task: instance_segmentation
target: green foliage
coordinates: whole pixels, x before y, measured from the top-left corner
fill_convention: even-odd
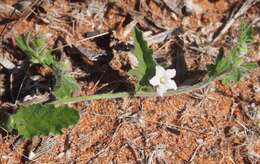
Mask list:
[[[249,25],[245,23],[242,23],[240,29],[240,33],[237,44],[233,50],[234,51],[236,51],[232,53],[242,54],[240,55],[247,54],[248,52],[248,44],[250,44],[252,42],[253,38],[253,30],[252,26]]]
[[[61,98],[66,98],[71,97],[72,93],[78,89],[79,87],[78,83],[77,82],[74,77],[72,77],[69,73],[70,65],[64,62],[60,62],[55,65],[56,66],[54,70],[55,73],[54,73],[56,81],[56,84],[54,90],[54,95],[58,98],[63,99]],[[61,69],[62,68],[64,69]]]
[[[15,114],[8,117],[8,123],[6,127],[10,127],[17,130],[19,134],[23,136],[24,138],[29,139],[35,136],[54,134],[58,134],[62,132],[62,129],[70,126],[76,124],[79,119],[79,112],[67,106],[54,107],[56,106],[49,104],[44,105],[40,104],[36,104],[26,107],[20,107]],[[30,35],[31,34],[27,33],[17,37],[16,41],[18,46],[30,59],[32,63],[36,64],[40,64],[51,69],[55,78],[56,82],[54,89],[54,94],[58,99],[66,98],[70,97],[75,90],[79,88],[77,81],[71,76],[69,72],[71,67],[68,63],[64,62],[59,62],[55,60],[51,53],[51,50],[47,48],[47,42],[43,35],[39,35],[35,37],[31,42],[30,39]]]
[[[34,39],[30,42],[30,33],[26,33],[16,38],[16,40],[17,46],[29,57],[32,63],[37,64],[41,64],[46,67],[47,67],[53,64],[54,63],[54,59],[52,55],[51,56],[51,52],[47,47],[46,38],[43,37],[43,35],[39,35]]]
[[[247,63],[246,64],[244,55],[247,53],[248,45],[252,41],[252,37],[253,31],[252,27],[246,24],[242,23],[240,30],[240,35],[236,44],[229,52],[225,57],[223,54],[218,56],[216,60],[215,64],[209,66],[209,77],[211,78],[215,78],[219,76],[225,75],[221,81],[225,84],[230,84],[235,82],[239,82],[245,73],[247,73],[257,67],[257,64],[253,63]]]
[[[73,78],[70,74],[69,76],[69,70],[71,66],[64,62],[59,62],[55,60],[51,53],[51,50],[46,47],[47,46],[47,42],[44,36],[43,35],[39,35],[34,38],[30,43],[29,41],[30,37],[30,33],[26,33],[16,38],[16,41],[19,48],[29,57],[30,57],[32,63],[39,64],[52,69],[56,82],[54,90],[54,95],[58,98],[65,98],[70,97],[73,92],[79,88],[78,84],[74,77]]]
[[[20,107],[17,112],[16,114],[10,116],[10,120],[9,123],[12,128],[17,130],[20,135],[27,139],[30,139],[35,136],[44,136],[52,134],[61,134],[63,128],[68,128],[68,127],[77,123],[79,119],[79,112],[76,110],[67,106],[55,107],[54,105],[50,104],[43,105],[41,104],[36,104],[26,107]]]
[[[54,91],[54,95],[58,98],[66,98],[71,97],[71,94],[76,90],[80,87],[79,86],[76,80],[72,76],[66,75],[62,76],[58,75],[56,75],[57,76],[56,78],[57,82],[56,80],[56,85]]]
[[[136,56],[138,62],[138,66],[135,68],[130,70],[129,73],[132,76],[136,77],[138,81],[137,85],[136,90],[141,90],[148,86],[149,86],[149,81],[155,73],[155,70],[156,64],[152,56],[153,55],[153,51],[152,49],[148,47],[147,43],[144,39],[141,31],[136,28],[135,28],[133,32],[134,42],[134,48],[135,46],[134,52]]]

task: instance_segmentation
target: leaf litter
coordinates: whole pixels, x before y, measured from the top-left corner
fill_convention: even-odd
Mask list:
[[[199,163],[219,162],[217,161],[243,163],[247,161],[256,162],[260,153],[257,136],[259,136],[259,127],[257,128],[258,121],[253,119],[258,118],[255,113],[249,118],[246,113],[254,113],[252,109],[240,108],[241,103],[246,104],[256,103],[256,107],[251,107],[258,109],[259,100],[255,92],[253,92],[252,85],[259,82],[260,71],[258,70],[246,77],[246,81],[240,82],[231,90],[218,81],[207,93],[207,97],[214,97],[204,99],[191,97],[190,93],[166,98],[161,98],[105,100],[93,101],[87,106],[83,103],[78,103],[72,106],[82,110],[80,122],[71,130],[71,156],[70,161],[64,160],[68,162],[83,163],[90,160],[99,163],[107,163],[112,161],[122,163],[136,163],[145,159],[152,163],[159,160],[170,163],[174,161],[183,162],[187,161]],[[129,18],[130,10],[135,11],[136,1],[99,1],[100,9],[96,9],[94,1],[90,3],[82,1],[70,1],[57,0],[45,2],[29,8],[30,12],[25,14],[15,21],[0,26],[4,31],[1,36],[12,40],[22,33],[31,31],[34,36],[39,32],[51,34],[50,43],[54,43],[57,37],[65,37],[69,45],[76,44],[80,47],[86,48],[90,50],[86,56],[104,72],[95,81],[86,74],[84,78],[79,80],[82,87],[78,94],[91,94],[98,88],[106,84],[109,73],[106,69],[109,61],[109,42],[102,42],[107,46],[101,45],[94,39],[77,42],[84,39],[84,34],[92,32],[99,34],[110,30],[114,31],[109,39],[117,44],[126,45],[130,38],[127,26],[132,19],[142,31],[151,31],[151,47],[155,50],[161,47],[160,55],[174,68],[173,64],[176,57],[172,46],[177,36],[183,40],[183,53],[188,73],[179,77],[193,76],[193,71],[201,65],[206,65],[204,60],[209,59],[213,61],[216,56],[207,56],[198,50],[210,48],[218,49],[222,47],[230,49],[226,36],[236,33],[231,38],[236,38],[237,30],[231,26],[229,33],[225,33],[215,44],[207,47],[205,35],[200,35],[201,30],[211,22],[216,24],[223,23],[224,16],[232,13],[232,8],[238,1],[227,2],[223,0],[211,1],[200,1],[194,0],[193,3],[203,8],[204,13],[196,12],[188,16],[184,14],[181,7],[171,10],[166,5],[165,1],[150,1],[138,8],[138,12],[144,15],[143,19]],[[21,141],[15,151],[9,149],[15,136],[9,134],[5,135],[1,133],[0,145],[1,149],[0,153],[2,157],[1,162],[26,161],[23,156],[29,156],[31,151],[37,146],[40,151],[39,156],[35,150],[36,162],[58,162],[63,163],[64,159],[59,158],[60,153],[67,151],[63,144],[55,144],[48,147],[48,137],[42,137],[44,142],[31,148],[25,145],[27,141]],[[142,110],[142,121],[128,121],[117,109],[135,113]],[[259,4],[255,4],[239,17],[251,22],[257,15]],[[118,70],[125,73],[129,65],[118,57]],[[178,129],[178,135],[160,126],[161,122]],[[160,26],[172,29],[181,27],[183,31],[177,34],[162,30]],[[65,137],[70,131],[64,130],[65,134],[55,137],[56,142],[65,144]],[[18,53],[14,56],[16,61],[9,60],[16,64],[26,59]],[[5,76],[10,76],[6,68],[6,61],[1,69]],[[230,133],[227,137],[223,129],[235,129],[235,133]],[[191,36],[188,32],[186,38],[180,37],[187,31],[191,32],[196,40],[191,40]],[[18,1],[2,1],[7,5],[13,6]],[[105,51],[108,55],[98,58],[91,58]],[[69,74],[78,67],[79,63],[72,65]],[[65,46],[65,53],[75,51],[69,47]],[[256,33],[253,40],[259,43],[259,38]],[[92,71],[97,70],[86,64],[86,67]],[[124,53],[113,52],[112,56],[116,56]],[[52,20],[47,23],[41,23],[43,19]],[[127,149],[126,143],[131,143],[131,149]],[[25,92],[21,99],[30,94],[30,92]],[[119,31],[127,30],[121,37]],[[10,18],[5,13],[0,17]],[[209,30],[210,36],[216,30]],[[203,138],[203,145],[197,141]],[[37,67],[36,72],[44,73]],[[165,19],[159,19],[159,15],[163,15]],[[185,112],[177,112],[185,107]],[[172,12],[176,12],[177,16],[173,17]],[[256,50],[249,48],[249,53]],[[205,105],[198,105],[203,100]],[[255,63],[259,60],[250,59]],[[239,18],[233,24],[239,23]],[[215,8],[222,8],[216,12]],[[113,38],[113,34],[120,35]],[[58,28],[49,28],[53,25]],[[4,92],[10,90],[6,87]],[[42,152],[53,151],[46,154]],[[122,46],[120,51],[125,51]],[[41,7],[44,7],[44,15]],[[83,11],[90,13],[85,15]],[[125,122],[121,124],[117,120]],[[230,151],[236,152],[231,155]],[[172,41],[167,44],[168,39]],[[192,133],[196,131],[201,133]],[[77,57],[76,53],[72,54]],[[4,103],[5,99],[0,102]],[[95,74],[91,76],[99,76]],[[232,110],[232,118],[230,114]]]

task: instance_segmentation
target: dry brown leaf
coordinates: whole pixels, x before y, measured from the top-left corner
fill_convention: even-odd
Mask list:
[[[3,21],[5,19],[16,19],[17,17],[17,16],[21,15],[21,12],[15,9],[13,6],[6,4],[2,2],[0,2],[0,21]]]
[[[11,59],[7,57],[11,57],[10,56],[7,52],[0,52],[0,64],[4,67],[9,70],[12,70],[15,66],[15,65],[11,60]]]

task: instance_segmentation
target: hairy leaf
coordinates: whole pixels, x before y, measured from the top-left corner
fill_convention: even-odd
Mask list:
[[[61,134],[63,128],[68,128],[68,127],[77,123],[79,119],[79,112],[76,110],[67,106],[63,106],[57,107],[51,104],[44,105],[40,104],[35,104],[33,105],[19,108],[16,114],[12,115],[11,116],[10,121],[10,125],[12,128],[17,130],[20,135],[27,139],[30,139],[35,136],[44,136],[52,134]]]
[[[244,22],[243,21],[240,27],[240,33],[237,45],[238,50],[237,50],[240,54],[241,55],[247,54],[248,50],[248,44],[250,44],[252,42],[253,38],[253,31],[254,31],[252,27],[252,26],[249,25]]]
[[[50,50],[45,46],[47,46],[46,39],[43,35],[39,35],[37,36],[29,43],[30,33],[26,33],[16,38],[16,41],[19,48],[29,57],[30,57],[32,63],[36,63],[41,64],[46,67],[48,67],[52,69],[56,80],[56,86],[55,84],[54,94],[57,98],[61,98],[70,97],[73,92],[77,89],[79,88],[77,82],[73,77],[69,75],[69,70],[70,66],[66,63],[60,62],[55,61],[53,56],[51,54],[51,50]]]
[[[60,76],[56,78],[57,82],[56,80],[56,85],[54,91],[54,95],[58,98],[62,98],[71,97],[71,94],[76,90],[79,88],[77,81],[71,76],[67,75],[62,75],[64,76]]]
[[[250,71],[255,69],[259,66],[255,63],[244,63],[246,64],[242,64],[240,68],[241,72],[244,73],[250,72]]]
[[[45,46],[47,46],[46,39],[43,35],[39,35],[33,40],[31,42],[29,41],[30,37],[30,33],[26,33],[16,38],[16,40],[17,46],[30,58],[31,62],[37,64],[41,64],[46,67],[47,67],[54,63],[54,59],[52,55],[51,56],[51,51]]]
[[[209,76],[211,77],[215,77],[220,75],[226,71],[230,69],[231,69],[232,65],[228,59],[227,61],[223,54],[222,54],[218,55],[218,56],[214,65],[210,65],[209,68]]]
[[[149,81],[155,73],[155,68],[156,64],[152,56],[153,54],[153,50],[148,47],[147,43],[144,39],[141,31],[136,28],[135,28],[133,32],[134,42],[134,48],[135,46],[134,52],[136,56],[138,62],[138,66],[135,68],[130,70],[129,73],[132,76],[136,77],[138,81],[137,85],[136,90],[140,90],[148,86],[149,86]]]
[[[223,78],[222,83],[226,85],[234,83],[240,81],[241,75],[241,73],[239,69],[233,69],[228,75]]]
[[[72,93],[78,89],[79,87],[79,86],[75,78],[69,74],[69,71],[70,67],[67,63],[63,62],[60,62],[55,64],[54,75],[55,75],[56,83],[54,90],[54,95],[58,98],[62,99],[63,98],[71,97]]]
[[[244,74],[248,72],[257,67],[257,64],[251,63],[245,63],[245,59],[244,56],[247,52],[248,46],[252,40],[252,35],[253,31],[252,27],[243,23],[242,24],[240,28],[240,34],[238,40],[236,44],[229,52],[226,56],[222,55],[219,55],[216,60],[215,64],[211,65],[208,70],[209,74],[209,78],[214,78],[222,75],[225,74],[225,75],[221,81],[225,84],[229,84],[240,81]]]

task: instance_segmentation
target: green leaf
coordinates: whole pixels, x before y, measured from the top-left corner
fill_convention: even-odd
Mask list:
[[[137,85],[136,90],[141,90],[145,88],[146,87],[150,86],[149,83],[149,79],[150,79],[154,76],[156,64],[152,56],[153,55],[153,51],[152,49],[148,47],[147,43],[144,39],[142,33],[138,28],[134,28],[133,32],[134,44],[134,48],[135,46],[134,52],[138,62],[138,66],[135,68],[130,70],[129,73],[132,76],[136,77],[138,82]]]
[[[46,67],[48,67],[54,63],[54,59],[52,55],[51,56],[51,51],[45,46],[47,46],[47,42],[46,38],[42,35],[38,35],[33,41],[29,42],[30,37],[30,33],[26,33],[19,36],[16,39],[17,46],[30,58],[30,59],[32,63],[37,64],[41,64]]]
[[[65,61],[63,62],[58,62],[55,64],[54,73],[56,82],[54,90],[54,95],[58,98],[60,99],[65,98],[71,97],[72,93],[79,89],[79,86],[75,78],[69,74],[69,71],[71,66]]]
[[[12,115],[11,116],[10,121],[10,125],[12,128],[17,130],[20,135],[26,139],[30,139],[35,136],[46,136],[52,134],[61,134],[63,128],[67,128],[77,123],[79,119],[79,112],[76,110],[67,106],[63,106],[57,107],[51,104],[44,105],[40,104],[35,104],[33,105],[19,108],[16,114]]]
[[[239,69],[235,69],[225,77],[222,81],[222,83],[226,85],[235,83],[240,81],[241,77],[241,73]]]
[[[24,51],[25,51],[30,48],[28,44],[28,39],[30,34],[28,33],[24,33],[26,34],[23,34],[17,37],[16,39],[16,43],[21,50]]]
[[[253,39],[253,33],[254,31],[252,26],[244,22],[242,22],[240,26],[240,32],[238,44],[241,44],[237,47],[241,47],[242,44],[243,45],[242,48],[247,47],[247,45],[251,43]]]
[[[242,64],[240,68],[241,70],[241,72],[246,73],[251,71],[257,68],[258,66],[258,64],[254,63],[244,63],[246,64]]]
[[[208,66],[209,78],[213,78],[213,79],[224,74],[225,74],[225,77],[223,77],[222,82],[225,84],[230,84],[235,82],[239,82],[242,77],[251,70],[257,67],[257,65],[253,63],[247,63],[246,64],[244,55],[247,53],[248,49],[248,45],[252,40],[252,36],[253,30],[251,26],[246,24],[242,23],[240,29],[240,34],[238,40],[238,41],[234,47],[230,50],[226,56],[223,55],[218,57],[214,65]]]
[[[208,73],[210,78],[214,78],[226,72],[226,71],[231,69],[232,65],[232,63],[228,60],[226,58],[223,54],[224,53],[222,53],[218,55],[216,60],[215,64],[209,65],[208,68]]]
[[[225,58],[223,55],[220,60],[219,58],[219,61],[217,61],[216,66],[216,74],[219,75],[225,72],[231,68],[232,66],[231,62]]]
[[[68,63],[64,62],[58,62],[54,60],[54,58],[51,53],[51,50],[46,47],[47,46],[47,42],[46,38],[42,35],[41,34],[37,36],[30,42],[29,43],[30,33],[26,33],[16,38],[17,46],[30,58],[31,62],[37,64],[41,64],[45,67],[48,67],[52,69],[56,80],[56,84],[54,90],[54,95],[58,98],[63,98],[70,97],[73,92],[79,88],[79,87],[76,80],[70,75],[69,74],[69,70],[71,66]]]
[[[40,50],[45,48],[46,44],[46,42],[47,42],[45,37],[41,34],[40,34],[37,36],[36,37],[32,42],[32,46],[34,50],[40,51]]]
[[[71,97],[72,93],[78,89],[79,87],[79,86],[77,82],[72,76],[68,75],[64,75],[62,76],[56,77],[56,85],[54,91],[54,95],[58,98],[64,98]]]
[[[23,34],[17,37],[16,39],[16,43],[19,48],[27,55],[30,57],[31,55],[32,57],[34,53],[33,49],[29,46],[29,40],[28,40],[30,36],[30,33],[26,33],[24,34]]]

